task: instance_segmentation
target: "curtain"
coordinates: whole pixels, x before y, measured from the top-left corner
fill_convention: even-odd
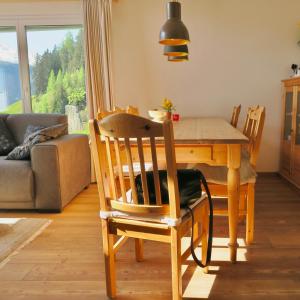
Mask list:
[[[94,118],[97,117],[97,113],[105,109],[112,109],[114,105],[113,84],[113,78],[111,53],[112,49],[111,42],[111,30],[112,0],[82,0],[83,5],[84,23],[85,48],[86,72],[86,82],[87,96],[90,118]]]
[[[90,118],[91,119],[97,118],[97,113],[106,109],[112,109],[114,105],[113,84],[113,78],[111,53],[112,49],[111,42],[111,36],[112,0],[82,0],[84,19],[85,54],[86,70],[86,80],[87,100]],[[92,160],[92,164],[91,168],[92,172],[91,177],[92,182],[96,182],[94,165]]]

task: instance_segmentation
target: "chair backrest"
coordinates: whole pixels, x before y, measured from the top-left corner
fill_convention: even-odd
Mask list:
[[[104,110],[100,112],[98,112],[97,118],[98,120],[102,119],[107,116],[112,114],[119,113],[126,113],[135,115],[139,115],[139,111],[138,108],[130,105],[124,109],[117,106],[114,106],[113,110],[111,111]]]
[[[232,114],[231,122],[230,122],[232,126],[236,128],[238,123],[239,117],[241,110],[241,105],[237,105],[239,106],[234,106]]]
[[[171,218],[179,218],[180,214],[180,205],[175,155],[173,129],[172,122],[168,120],[161,124],[139,116],[125,113],[116,113],[108,116],[101,120],[90,120],[90,127],[93,155],[94,159],[99,193],[101,210],[116,209],[120,211],[142,214],[161,214],[170,215]],[[161,156],[163,153],[166,164],[168,177],[168,189],[170,202],[167,206],[162,204],[159,181],[158,162],[158,152]],[[151,161],[155,188],[156,205],[149,204],[149,194],[145,166],[145,148],[152,155],[147,155],[147,160]],[[136,172],[133,164],[139,162],[140,166],[140,170],[143,192],[144,204],[139,204],[135,182]],[[123,166],[128,166],[129,176],[129,183],[132,197],[132,201],[127,198],[128,185],[125,181]],[[102,159],[107,161],[109,172],[109,179],[105,182]],[[105,183],[109,184],[109,188],[105,189]],[[160,151],[163,146],[164,151]]]
[[[136,115],[140,115],[139,110],[138,108],[130,105],[126,107],[126,112],[130,114]]]
[[[113,109],[113,111],[111,112],[115,113],[119,113],[126,112],[126,109],[122,108],[118,106],[114,106]]]
[[[265,107],[261,106],[255,106],[257,107],[252,107],[248,108],[248,110],[245,124],[243,132],[243,134],[247,136],[249,140],[249,144],[247,145],[247,149],[250,155],[250,163],[254,166],[256,166],[262,135],[265,119]]]
[[[112,111],[106,110],[105,110],[98,112],[97,117],[98,120],[100,120],[112,114],[119,113],[124,113],[127,111],[124,109],[119,108],[121,107],[114,106],[114,109]]]

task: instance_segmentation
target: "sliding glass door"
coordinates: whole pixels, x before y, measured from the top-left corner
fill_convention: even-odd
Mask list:
[[[68,115],[69,132],[88,133],[88,119],[85,82],[85,74],[82,25],[74,23],[69,20],[56,22],[57,21],[27,20],[29,21],[16,22],[16,26],[5,27],[0,25],[0,112],[13,113],[27,112],[40,113],[58,113]]]
[[[21,92],[21,88],[19,70],[19,65],[18,50],[16,28],[14,27],[0,27],[0,113],[18,113],[22,112]]]
[[[69,130],[72,132],[78,132],[87,131],[87,120],[88,116],[87,111],[85,85],[82,28],[78,26],[31,26],[26,28],[28,51],[30,74],[30,81],[31,101],[32,111],[36,113],[58,113],[68,115],[69,123]]]

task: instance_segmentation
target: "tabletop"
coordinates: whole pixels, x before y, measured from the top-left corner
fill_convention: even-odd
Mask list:
[[[195,117],[193,118],[183,118],[178,122],[173,122],[174,130],[174,138],[176,143],[189,144],[248,144],[248,138],[244,135],[237,129],[230,125],[225,119],[212,117]]]

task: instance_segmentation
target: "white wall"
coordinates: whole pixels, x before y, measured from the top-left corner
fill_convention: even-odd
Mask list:
[[[290,74],[289,68],[292,63],[300,63],[300,49],[297,45],[300,35],[300,30],[297,24],[300,20],[300,0],[254,0],[250,1],[232,0],[182,0],[183,20],[189,30],[191,39],[190,50],[190,61],[186,63],[168,63],[162,53],[162,47],[158,43],[159,30],[165,19],[165,5],[167,1],[157,0],[118,0],[113,5],[113,50],[115,77],[116,100],[120,106],[130,103],[141,107],[144,112],[160,105],[163,97],[168,97],[174,100],[178,112],[183,116],[211,115],[229,118],[233,105],[241,103],[244,114],[248,106],[258,104],[266,106],[267,116],[258,168],[261,171],[278,171],[281,112],[281,79],[287,78]],[[243,113],[240,120],[244,119]]]

